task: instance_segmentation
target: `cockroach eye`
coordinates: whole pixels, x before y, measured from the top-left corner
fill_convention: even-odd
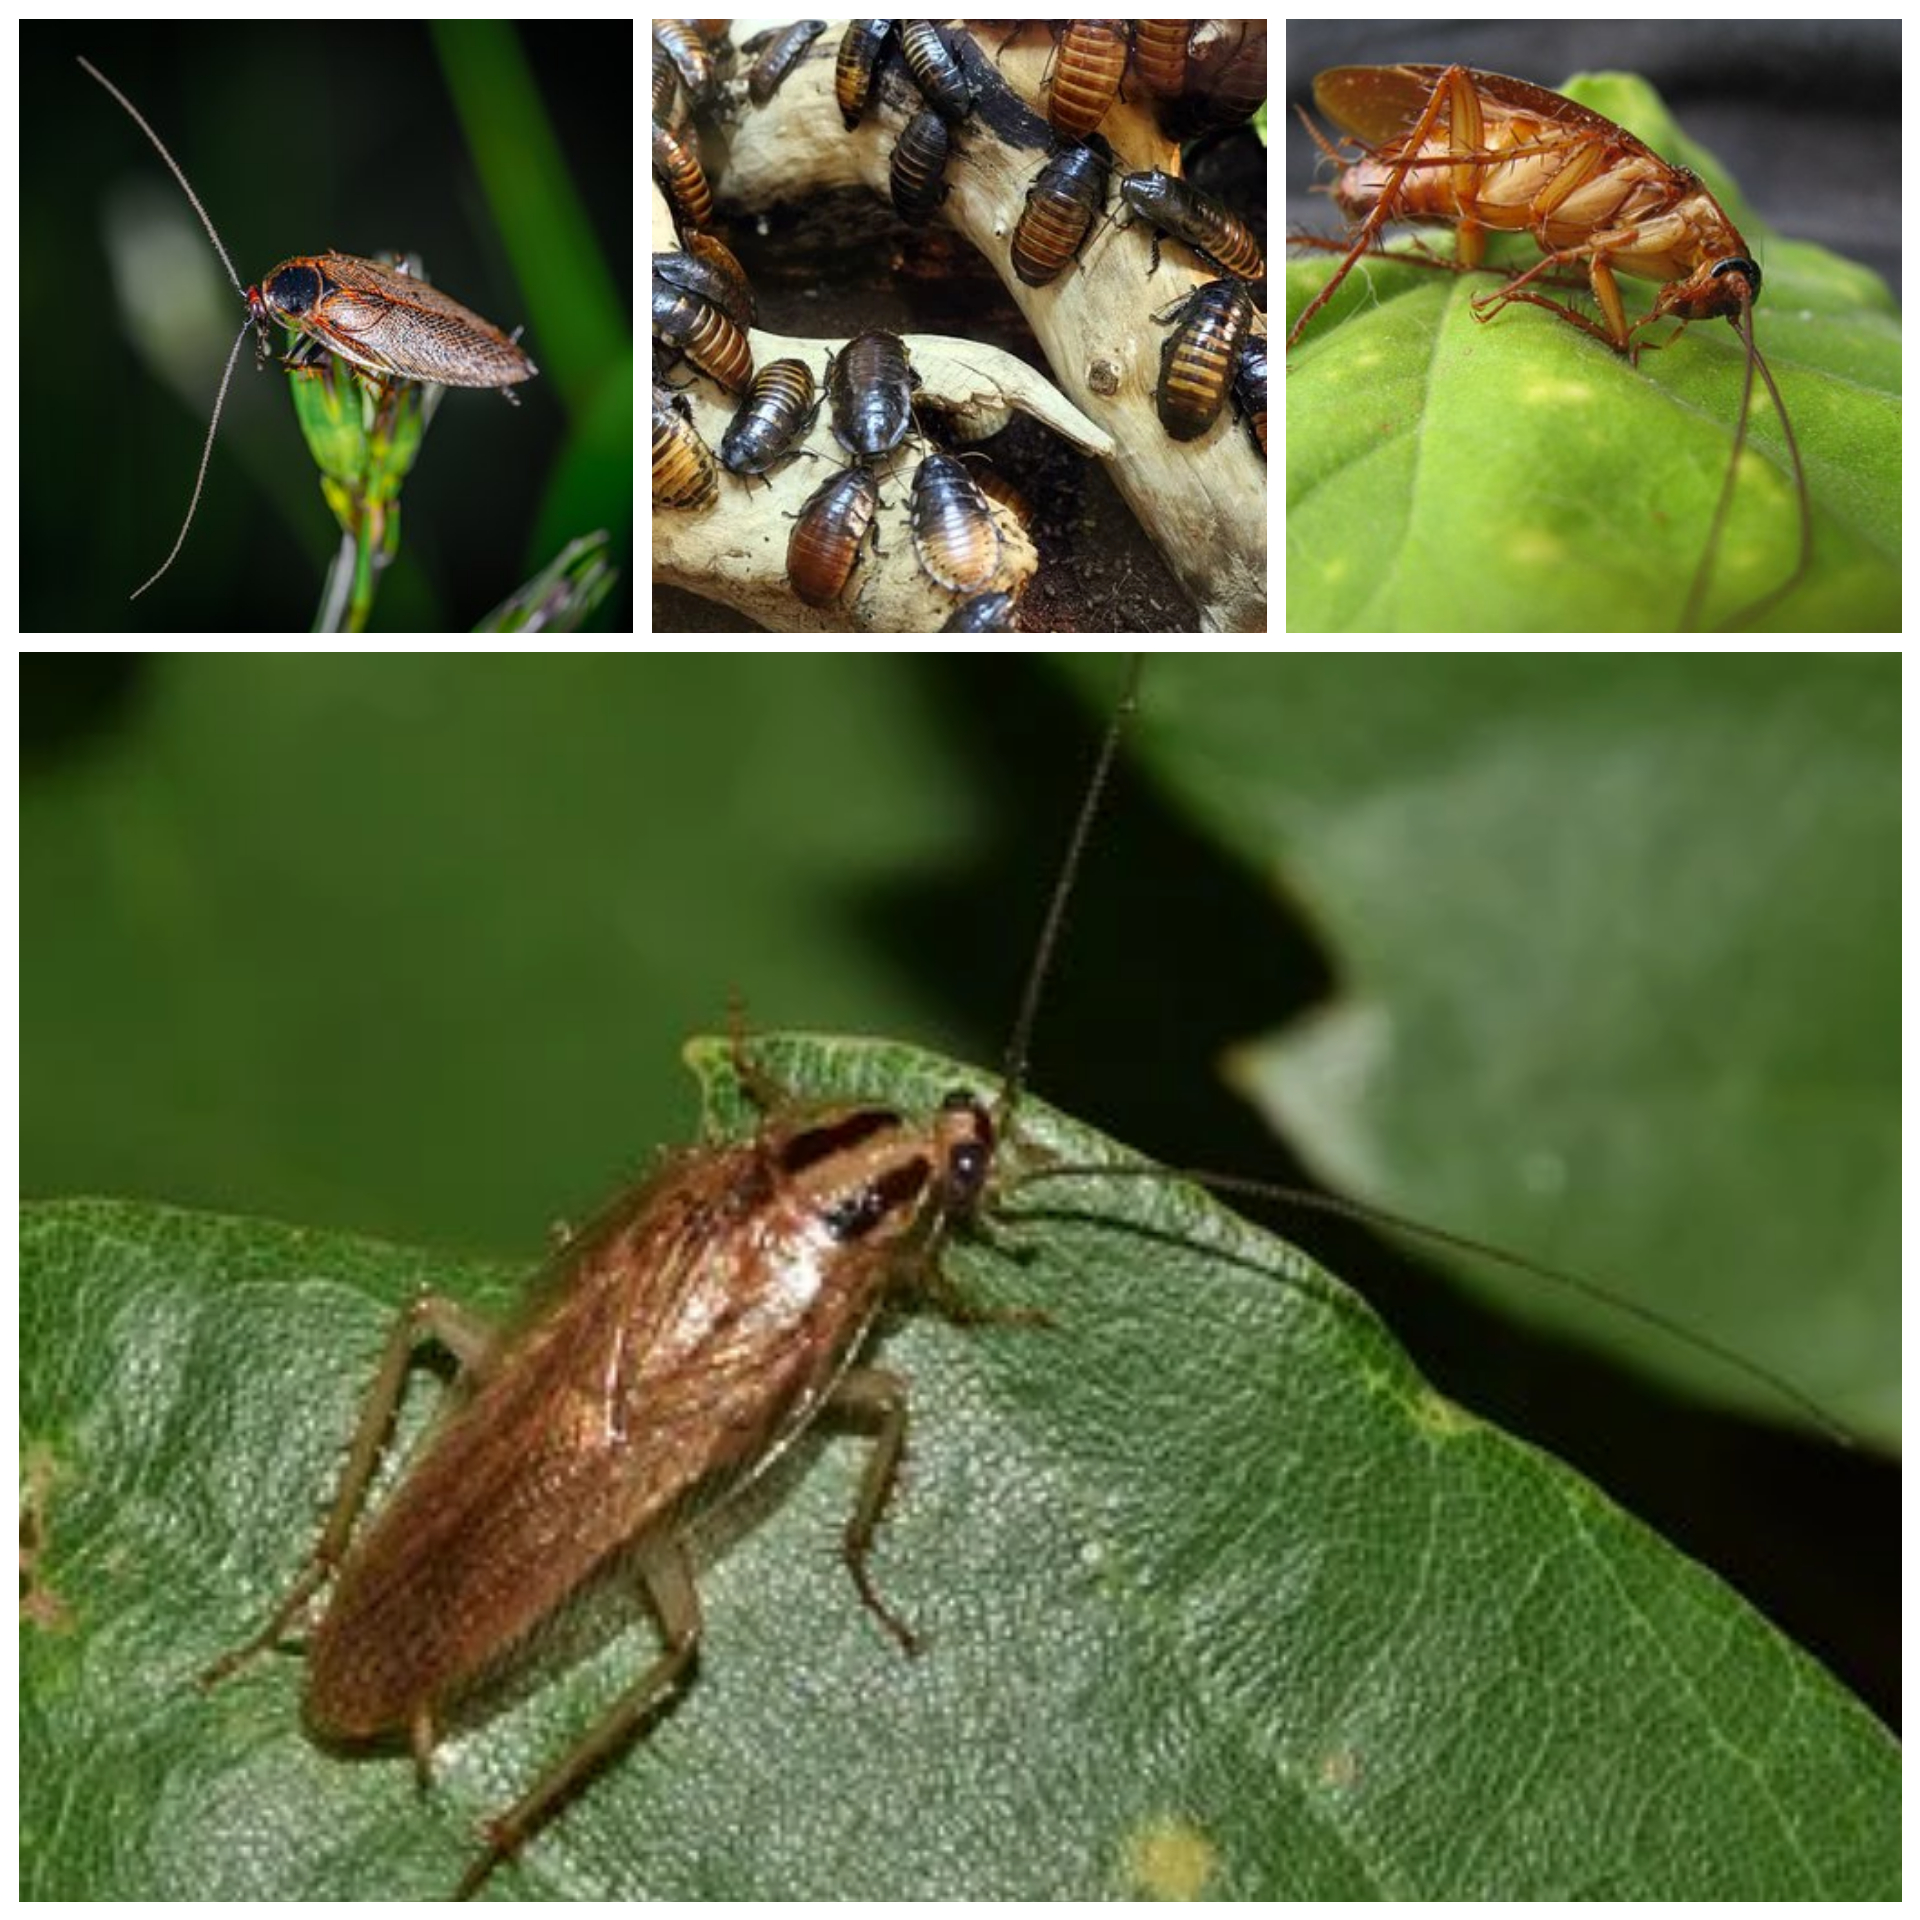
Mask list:
[[[270,304],[280,312],[291,314],[305,313],[317,303],[322,287],[320,275],[311,267],[289,267],[273,275],[267,285],[267,296]]]
[[[1757,300],[1761,287],[1761,271],[1757,263],[1744,258],[1732,257],[1716,262],[1711,269],[1712,275],[1716,279],[1730,273],[1739,273],[1748,279],[1753,297]]]

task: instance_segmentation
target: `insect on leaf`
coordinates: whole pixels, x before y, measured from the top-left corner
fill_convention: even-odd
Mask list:
[[[1702,321],[1634,365],[1539,308],[1509,307],[1482,325],[1470,302],[1500,285],[1491,273],[1455,275],[1432,262],[1450,254],[1452,236],[1429,230],[1393,245],[1409,258],[1363,260],[1290,357],[1288,381],[1288,624],[1291,631],[1665,631],[1677,627],[1705,545],[1736,427],[1746,358],[1731,326]],[[1679,137],[1653,90],[1627,75],[1570,83],[1570,94],[1702,170],[1727,202],[1765,273],[1755,335],[1784,391],[1805,461],[1815,516],[1810,574],[1756,623],[1776,630],[1886,630],[1899,625],[1899,330],[1891,296],[1864,268],[1808,244],[1777,240],[1748,218],[1722,170]],[[1708,627],[1731,619],[1794,572],[1799,515],[1778,425],[1763,387],[1756,387],[1751,435],[1702,615]],[[1288,316],[1299,314],[1340,257],[1319,252],[1288,262]],[[1539,259],[1524,238],[1489,251],[1512,274]],[[1651,286],[1622,278],[1630,315],[1651,305]]]
[[[832,1549],[859,1464],[853,1444],[822,1438],[795,1451],[772,1506],[722,1552],[704,1583],[709,1633],[698,1678],[680,1706],[532,1846],[518,1872],[529,1890],[620,1897],[1086,1897],[1188,1890],[1243,1897],[1548,1895],[1885,1897],[1898,1882],[1898,1759],[1891,1742],[1848,1695],[1729,1591],[1554,1462],[1476,1421],[1425,1385],[1364,1305],[1290,1248],[1239,1223],[1189,1188],[1089,1180],[1014,1191],[992,1235],[953,1254],[948,1275],[983,1304],[1044,1306],[1052,1325],[964,1327],[916,1314],[889,1333],[885,1357],[912,1381],[916,1422],[908,1469],[873,1565],[886,1593],[928,1636],[909,1662],[856,1603]],[[640,1625],[451,1742],[424,1798],[403,1755],[351,1765],[297,1730],[298,1662],[266,1662],[209,1699],[188,1678],[296,1561],[389,1310],[428,1274],[458,1287],[489,1277],[407,1248],[140,1206],[66,1204],[33,1209],[24,1244],[25,1446],[40,1460],[36,1579],[70,1624],[27,1634],[23,1649],[23,1878],[36,1897],[388,1897],[438,1892],[470,1846],[470,1821],[578,1728],[653,1644]],[[799,1092],[920,1102],[986,1077],[924,1053],[866,1042],[768,1037],[755,1052]],[[1121,1150],[1035,1105],[1025,1151],[1102,1161]],[[708,1089],[735,1116],[724,1041],[695,1051]]]

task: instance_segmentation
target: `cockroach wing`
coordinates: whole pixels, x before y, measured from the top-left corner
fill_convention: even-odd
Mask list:
[[[571,1241],[555,1264],[548,1297],[471,1372],[465,1394],[349,1555],[310,1650],[308,1718],[333,1738],[364,1739],[397,1729],[458,1699],[519,1646],[617,1549],[757,1473],[805,1421],[864,1330],[884,1285],[884,1249],[869,1259],[807,1240],[828,1230],[800,1211],[768,1224],[765,1167],[754,1144],[680,1154]]]
[[[1347,132],[1377,149],[1407,134],[1420,117],[1447,68],[1439,65],[1406,64],[1391,66],[1361,66],[1330,69],[1315,77],[1314,98],[1325,116]],[[1598,131],[1625,150],[1645,154],[1651,151],[1621,127],[1564,96],[1513,77],[1469,68],[1467,73],[1485,119],[1499,121],[1518,113],[1547,123],[1535,132],[1536,139]]]

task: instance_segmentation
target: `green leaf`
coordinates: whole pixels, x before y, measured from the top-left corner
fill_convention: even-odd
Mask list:
[[[498,1895],[723,1899],[1031,1896],[1889,1898],[1898,1890],[1898,1767],[1892,1743],[1862,1708],[1732,1594],[1559,1466],[1437,1397],[1357,1299],[1302,1258],[1179,1184],[1107,1179],[1019,1184],[1021,1165],[1110,1161],[1119,1150],[1032,1102],[1024,1107],[991,1233],[949,1252],[947,1273],[981,1303],[1043,1307],[1051,1325],[960,1327],[916,1313],[886,1333],[883,1357],[913,1383],[915,1438],[873,1571],[929,1645],[909,1662],[859,1608],[834,1552],[860,1458],[852,1442],[798,1448],[763,1512],[709,1567],[702,1667],[684,1700],[491,1884]],[[306,1549],[391,1311],[425,1283],[497,1305],[501,1271],[350,1237],[124,1205],[58,1202],[28,1210],[23,1255],[23,1420],[32,1558],[22,1692],[22,1881],[30,1898],[392,1898],[444,1892],[470,1856],[473,1822],[525,1784],[649,1657],[650,1634],[636,1627],[450,1740],[425,1797],[403,1757],[345,1760],[299,1733],[297,1662],[269,1656],[207,1696],[191,1675],[256,1626]],[[938,1057],[874,1043],[758,1040],[755,1056],[801,1094],[888,1098],[919,1110],[952,1084],[992,1085]],[[693,1053],[718,1109],[737,1115],[723,1042]]]
[[[1380,257],[1362,260],[1291,356],[1288,383],[1288,621],[1290,631],[1664,631],[1677,627],[1704,552],[1737,425],[1746,355],[1731,326],[1697,322],[1670,349],[1643,352],[1636,366],[1542,310],[1513,305],[1481,324],[1471,306],[1496,280]],[[1897,630],[1899,623],[1899,323],[1890,293],[1864,268],[1807,244],[1776,240],[1750,218],[1722,172],[1680,136],[1652,89],[1626,75],[1569,82],[1568,92],[1628,126],[1662,154],[1685,156],[1707,172],[1765,271],[1755,336],[1783,392],[1803,456],[1813,507],[1813,560],[1807,578],[1754,622],[1777,631]],[[1704,625],[1732,622],[1795,570],[1800,514],[1780,429],[1762,384],[1756,383],[1750,438],[1704,606]],[[1335,253],[1288,262],[1289,325],[1338,267]],[[1493,257],[1515,272],[1539,256],[1525,240],[1507,242]],[[1632,312],[1645,312],[1653,290],[1623,280]]]
[[[1300,1017],[1237,1049],[1229,1074],[1332,1190],[1571,1269],[1784,1375],[1857,1433],[1897,1444],[1900,1410],[1899,661],[1803,655],[1569,658],[1438,654],[1153,662],[1134,746],[1214,837],[1284,895],[1326,949],[1335,988]],[[1687,1392],[1779,1422],[1794,1410],[1766,1386],[1608,1310],[1482,1265],[1475,1281],[1517,1318],[1560,1328]]]

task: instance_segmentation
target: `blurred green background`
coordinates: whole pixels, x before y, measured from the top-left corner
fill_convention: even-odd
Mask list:
[[[140,110],[185,170],[246,284],[295,254],[414,250],[436,284],[507,332],[519,325],[540,371],[516,410],[490,391],[448,392],[404,499],[402,553],[381,587],[377,629],[464,630],[576,534],[608,526],[623,564],[631,544],[631,24],[618,21],[544,26],[233,23],[28,23],[22,27],[22,617],[25,631],[296,631],[308,628],[336,537],[279,376],[256,373],[250,344],[237,364],[194,529],[169,575],[129,608],[127,597],[163,560],[184,516],[221,369],[245,312],[177,185],[139,130],[75,61],[84,53]],[[631,624],[624,590],[600,620],[615,631]]]

